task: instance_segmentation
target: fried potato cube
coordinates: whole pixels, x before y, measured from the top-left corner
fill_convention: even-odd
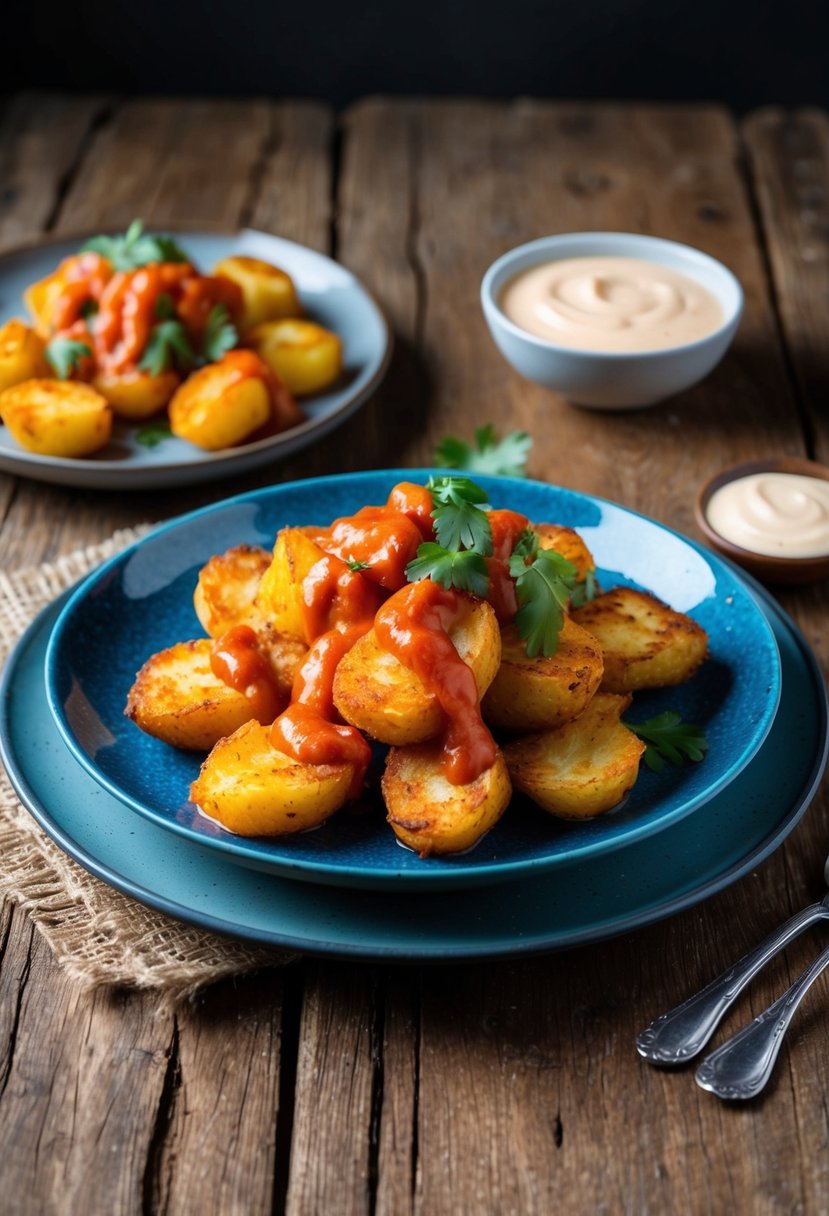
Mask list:
[[[0,391],[34,378],[45,378],[51,374],[44,356],[45,342],[34,330],[20,320],[12,319],[0,328]]]
[[[203,811],[231,831],[244,836],[279,836],[300,832],[317,826],[339,809],[347,799],[353,775],[353,766],[349,764],[312,765],[294,760],[272,746],[269,728],[252,721],[240,727],[233,735],[218,742],[202,765],[199,777],[191,786],[190,797]]]
[[[240,287],[243,297],[243,311],[239,324],[240,331],[244,334],[262,322],[301,315],[302,310],[293,280],[285,271],[265,261],[250,256],[233,256],[221,260],[215,267],[213,272],[215,276],[229,279]]]
[[[125,713],[143,731],[175,747],[206,752],[221,738],[230,734],[252,718],[251,704],[246,697],[229,686],[213,673],[210,662],[211,642],[208,638],[180,643],[154,654],[141,668],[129,693]]]
[[[92,385],[110,404],[115,415],[133,421],[140,421],[152,416],[165,408],[180,384],[182,378],[173,370],[155,375],[136,369],[118,372],[100,372],[93,377]]]
[[[112,426],[112,411],[108,402],[87,384],[53,379],[31,379],[0,392],[0,416],[17,442],[28,451],[52,457],[75,458],[87,456],[105,446],[110,438]]]
[[[300,639],[278,632],[270,622],[265,622],[256,627],[257,645],[260,651],[268,659],[275,681],[277,690],[286,705],[290,699],[295,676],[309,649]]]
[[[344,719],[380,742],[396,745],[415,744],[434,738],[443,729],[443,713],[435,695],[427,689],[417,675],[381,646],[373,629],[359,639],[340,661],[335,675],[333,697],[335,706]],[[460,656],[473,672],[480,697],[491,683],[498,668],[500,653],[500,635],[494,611],[486,601],[465,601],[463,612],[449,631],[449,636]]]
[[[269,365],[291,393],[298,397],[306,396],[320,391],[336,381],[342,370],[342,343],[338,335],[311,321],[295,318],[262,322],[246,335],[246,344],[253,348]]]
[[[264,617],[281,633],[305,640],[305,631],[303,611],[303,581],[313,566],[325,555],[323,550],[302,528],[285,528],[278,533],[271,562],[261,579],[256,598],[256,606]]]
[[[631,697],[599,692],[578,718],[556,729],[525,736],[508,743],[503,750],[512,785],[554,816],[569,819],[590,818],[606,812],[619,804],[634,785],[645,746],[637,736],[620,722],[620,716],[630,703]]]
[[[582,580],[596,569],[595,562],[590,550],[575,529],[561,525],[543,523],[532,526],[538,536],[540,548],[554,550],[576,567],[578,580]]]
[[[572,613],[573,619],[598,638],[604,651],[605,666],[602,687],[604,691],[622,693],[639,689],[664,687],[681,683],[691,677],[707,655],[707,636],[704,630],[687,615],[676,612],[651,594],[631,588],[619,587],[600,595]]]
[[[176,391],[169,403],[170,424],[173,433],[205,450],[216,451],[232,447],[244,441],[270,421],[272,414],[272,401],[268,386],[263,379],[252,376],[241,377],[234,363],[221,360],[204,367],[189,376]]]
[[[566,616],[555,654],[549,657],[541,655],[531,658],[527,655],[525,645],[513,624],[505,626],[501,633],[501,662],[494,680],[482,702],[483,717],[492,726],[514,732],[519,732],[557,727],[581,714],[600,686],[603,669],[602,647],[593,636]]]
[[[65,263],[48,276],[29,285],[23,293],[24,301],[34,321],[37,334],[46,340],[52,333],[52,323],[55,305],[66,288]]]
[[[261,579],[271,563],[271,554],[262,547],[240,544],[223,553],[212,556],[199,573],[197,586],[194,593],[194,608],[201,624],[210,637],[216,638],[237,624],[250,624],[253,628],[260,617],[255,602]]]
[[[424,857],[436,854],[460,853],[469,850],[498,822],[510,800],[511,786],[503,757],[499,751],[494,765],[472,782],[465,785],[452,785],[442,773],[440,745],[434,741],[417,745],[390,749],[381,785],[389,822],[398,839]]]

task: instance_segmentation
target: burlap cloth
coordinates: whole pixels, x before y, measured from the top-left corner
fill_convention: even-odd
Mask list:
[[[126,897],[90,875],[53,844],[17,798],[4,771],[0,765],[0,893],[24,909],[48,943],[62,969],[85,989],[106,985],[158,990],[171,1000],[178,1000],[224,977],[290,961],[291,955],[213,934],[179,922]],[[28,625],[50,601],[105,559],[135,540],[145,529],[119,531],[105,543],[74,552],[50,564],[6,574],[0,571],[0,667],[4,666],[12,647]]]

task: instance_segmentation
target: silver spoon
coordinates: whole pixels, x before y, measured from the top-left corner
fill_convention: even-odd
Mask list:
[[[675,1008],[657,1018],[637,1036],[636,1045],[640,1055],[651,1063],[663,1065],[677,1065],[688,1061],[704,1048],[722,1018],[749,982],[767,962],[804,929],[821,919],[829,919],[829,890],[820,902],[809,906],[798,913],[751,951],[696,994]]]
[[[828,946],[783,995],[765,1011],[708,1056],[701,1064],[696,1073],[696,1082],[704,1089],[724,1099],[743,1100],[752,1098],[759,1094],[771,1076],[785,1033],[804,995],[829,963]]]

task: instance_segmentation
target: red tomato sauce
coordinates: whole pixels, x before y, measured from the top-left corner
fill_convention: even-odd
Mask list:
[[[278,691],[274,674],[270,665],[259,649],[257,636],[254,630],[244,625],[238,625],[233,627],[216,640],[211,649],[210,663],[213,673],[226,684],[244,695],[250,704],[253,716],[262,724],[270,723],[285,703]]]

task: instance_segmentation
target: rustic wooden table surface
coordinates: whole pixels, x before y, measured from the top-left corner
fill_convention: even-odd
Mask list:
[[[76,492],[3,476],[0,480],[0,569],[12,570],[106,537],[117,527],[160,518],[275,479],[429,461],[436,441],[447,432],[469,435],[483,420],[534,434],[529,475],[610,498],[696,537],[691,505],[697,484],[717,467],[743,458],[782,453],[829,458],[829,120],[823,113],[763,111],[740,121],[718,107],[367,100],[338,117],[319,104],[23,96],[0,108],[0,246],[142,218],[149,224],[254,225],[334,255],[361,277],[386,308],[398,340],[393,365],[381,392],[331,439],[258,475],[171,493]],[[696,1087],[690,1072],[658,1073],[638,1061],[633,1038],[646,1021],[720,970],[795,909],[818,896],[829,835],[825,792],[778,853],[731,888],[680,916],[616,940],[546,957],[452,968],[368,965],[313,959],[217,986],[175,1013],[158,1011],[151,995],[75,992],[23,914],[5,905],[0,922],[0,1208],[13,1213],[509,1213],[820,1212],[829,1209],[829,987],[822,980],[800,1013],[767,1096],[750,1106],[726,1106]],[[503,250],[540,234],[578,229],[622,229],[678,238],[718,256],[738,274],[747,294],[746,314],[733,350],[707,382],[656,410],[614,416],[580,411],[518,379],[490,344],[476,299],[482,271]],[[826,942],[816,928],[755,983],[728,1024],[732,1029],[771,1000]],[[826,585],[780,595],[829,671]]]

